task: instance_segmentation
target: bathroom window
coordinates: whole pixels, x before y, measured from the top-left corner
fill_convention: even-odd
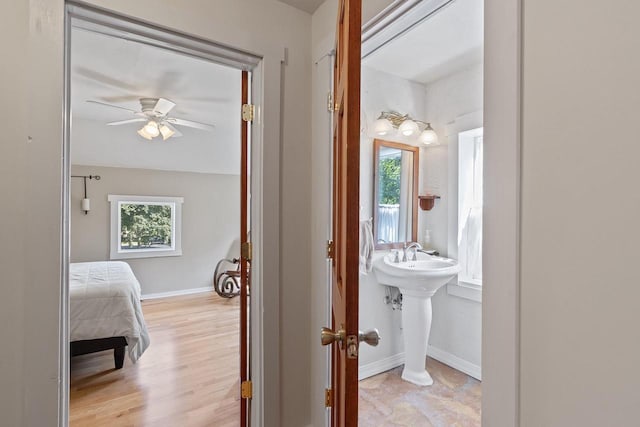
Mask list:
[[[143,258],[181,255],[181,211],[183,199],[178,197],[129,196],[109,195],[108,199],[111,204],[111,259]]]
[[[458,138],[458,231],[457,235],[458,251],[458,258],[461,268],[459,275],[459,282],[478,286],[482,285],[482,233],[483,201],[483,127],[459,133]]]

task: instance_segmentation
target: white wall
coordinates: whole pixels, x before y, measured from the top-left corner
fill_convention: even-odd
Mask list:
[[[432,83],[427,86],[426,116],[438,134],[441,145],[429,148],[423,157],[422,167],[424,172],[421,176],[421,184],[425,191],[441,196],[436,202],[432,210],[423,212],[419,218],[419,240],[423,242],[425,229],[431,229],[432,246],[444,254],[448,253],[449,240],[448,223],[450,203],[453,199],[457,199],[457,194],[449,194],[449,143],[457,143],[457,129],[456,122],[462,121],[468,115],[472,113],[481,112],[483,107],[483,82],[482,63]]]
[[[0,68],[0,87],[6,99],[11,101],[0,104],[0,113],[3,118],[3,123],[10,124],[0,138],[0,194],[7,202],[1,214],[0,240],[3,244],[0,250],[0,270],[3,276],[0,282],[4,294],[0,300],[0,340],[5,343],[0,363],[0,414],[2,414],[2,423],[8,426],[22,426],[24,337],[25,327],[24,308],[26,273],[25,239],[26,223],[23,218],[26,214],[25,205],[26,181],[23,176],[24,170],[27,166],[27,72],[24,62],[29,29],[28,18],[28,2],[2,1],[2,8],[13,12],[0,15],[0,28],[4,37],[0,37],[0,44],[3,55],[3,64]],[[12,68],[5,64],[23,64]]]
[[[310,95],[311,85],[310,32],[311,16],[276,1],[252,0],[191,1],[188,6],[167,1],[94,0],[89,3],[164,26],[260,54],[265,57],[263,81],[265,108],[257,125],[263,127],[265,138],[264,201],[265,205],[263,237],[272,249],[264,252],[265,275],[273,279],[263,284],[265,300],[264,316],[266,332],[265,381],[264,408],[268,425],[297,426],[309,424],[309,242],[302,237],[308,234],[310,211]],[[7,2],[1,30],[5,58],[2,81],[9,84],[3,101],[12,108],[3,117],[13,123],[3,136],[3,149],[8,148],[6,159],[13,186],[11,190],[3,188],[3,195],[12,196],[17,188],[25,199],[15,198],[16,204],[2,219],[11,227],[15,243],[0,250],[0,259],[10,260],[11,266],[3,270],[4,277],[15,280],[14,291],[3,298],[2,307],[12,327],[8,341],[13,343],[4,359],[13,363],[1,365],[1,374],[13,387],[2,387],[3,420],[15,420],[20,426],[55,426],[58,415],[58,345],[61,217],[63,68],[63,1],[44,0],[37,2]],[[287,62],[280,74],[286,46]],[[285,269],[280,264],[280,258],[287,260]],[[39,243],[22,248],[26,243],[34,241]],[[34,139],[26,145],[28,134]],[[21,346],[21,337],[28,337]]]
[[[370,127],[382,111],[397,111],[421,119],[426,115],[426,89],[424,85],[367,67],[365,60],[362,70],[361,91],[362,127],[364,131],[361,135],[360,166],[360,219],[373,218],[373,194],[374,190],[373,175],[373,138],[371,134]],[[399,361],[394,364],[402,364],[403,342],[401,312],[384,303],[385,287],[380,285],[375,276],[375,272],[371,272],[366,275],[360,274],[359,313],[359,322],[361,331],[377,328],[383,338],[377,347],[362,346],[359,355],[360,373],[371,372],[371,367],[380,366],[388,367],[389,359]],[[396,142],[410,143],[405,137],[399,135],[395,138],[385,137]],[[376,251],[375,260],[388,251]],[[421,164],[426,151],[420,150]]]
[[[483,111],[484,133],[483,157],[484,162],[483,221],[483,304],[482,371],[483,375],[482,392],[482,424],[494,427],[511,427],[519,425],[519,345],[520,215],[520,173],[521,151],[520,146],[521,102],[520,96],[521,56],[521,0],[491,0],[484,3],[485,30],[484,63],[484,102]],[[488,262],[491,258],[500,260],[500,263]]]
[[[207,287],[212,287],[213,272],[218,261],[223,258],[238,258],[240,254],[239,245],[240,179],[238,175],[223,175],[74,165],[71,173],[75,175],[100,175],[102,180],[87,180],[88,194],[91,200],[91,210],[86,216],[80,207],[83,194],[83,179],[73,179],[71,185],[71,262],[110,260],[110,204],[107,199],[109,194],[122,195],[165,196],[183,197],[182,216],[182,256],[130,259],[125,260],[131,267],[140,282],[143,295],[179,291]]]
[[[423,241],[426,228],[431,231],[431,246],[445,256],[449,255],[450,219],[457,216],[457,186],[450,186],[451,170],[450,153],[455,153],[454,147],[449,145],[457,143],[457,134],[447,135],[452,129],[456,130],[456,120],[475,112],[481,111],[483,107],[483,81],[482,64],[475,66],[434,82],[427,86],[426,116],[438,134],[442,145],[424,150],[421,163],[421,187],[427,192],[441,196],[436,202],[431,211],[419,211],[419,240]],[[446,286],[438,291],[432,300],[433,308],[433,324],[430,340],[430,345],[458,358],[467,363],[476,371],[480,372],[481,360],[482,312],[481,303],[449,294]]]
[[[640,362],[640,288],[637,270],[640,235],[639,217],[640,147],[637,127],[640,110],[640,28],[637,24],[640,3],[632,1],[595,2],[542,0],[525,2],[523,45],[524,53],[522,146],[521,387],[521,423],[522,427],[543,426],[629,426],[638,424]]]

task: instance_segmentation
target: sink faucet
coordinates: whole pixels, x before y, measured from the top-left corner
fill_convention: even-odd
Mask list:
[[[417,259],[417,252],[418,250],[422,250],[422,246],[417,242],[405,242],[403,248],[403,261],[407,261],[407,251],[413,249],[414,248],[412,261],[416,261]]]

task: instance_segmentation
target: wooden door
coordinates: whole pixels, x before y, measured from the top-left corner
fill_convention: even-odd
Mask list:
[[[241,280],[240,299],[240,362],[241,400],[240,427],[246,427],[250,426],[250,400],[252,396],[252,385],[250,377],[250,357],[249,310],[251,247],[249,227],[250,221],[250,207],[249,203],[250,197],[250,170],[249,161],[250,157],[249,132],[252,120],[252,114],[247,115],[247,108],[252,108],[249,104],[249,90],[250,76],[247,71],[242,71],[241,96],[242,107],[241,128],[241,209],[240,234],[241,238],[240,273]]]
[[[330,248],[332,263],[332,326],[337,335],[332,351],[332,414],[333,427],[358,426],[358,338],[359,232],[360,125],[361,19],[361,0],[340,0],[338,13],[336,39],[336,55],[334,74],[334,98],[335,102],[333,140],[333,237],[333,244]]]

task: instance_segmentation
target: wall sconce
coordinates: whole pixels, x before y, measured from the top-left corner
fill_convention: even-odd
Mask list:
[[[417,136],[419,141],[426,145],[437,145],[438,141],[438,136],[429,123],[411,118],[408,114],[403,115],[393,111],[389,112],[383,111],[373,125],[373,131],[376,136],[385,136],[391,134],[396,129],[402,136],[407,137]]]
[[[86,216],[90,210],[90,200],[87,195],[87,179],[91,180],[95,179],[96,181],[102,178],[98,175],[79,175],[81,176],[76,175],[72,175],[71,178],[82,178],[84,185],[84,197],[81,203],[81,208],[84,212]]]

